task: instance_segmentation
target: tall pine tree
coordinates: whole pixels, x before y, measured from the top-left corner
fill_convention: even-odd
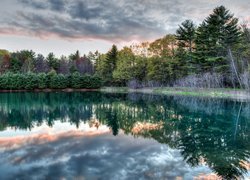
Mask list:
[[[99,62],[99,67],[96,69],[100,72],[97,73],[102,77],[106,84],[110,85],[112,83],[113,77],[113,71],[115,70],[117,62],[117,58],[118,52],[117,47],[114,45],[113,45],[110,51],[106,54],[105,58],[102,59],[102,62]]]
[[[240,36],[240,31],[238,27],[238,19],[233,16],[224,6],[219,6],[213,10],[213,13],[209,15],[197,30],[196,47],[196,58],[197,62],[200,66],[200,71],[211,72],[217,72],[221,73],[226,74],[230,71],[230,63],[227,58],[230,54],[232,46],[239,42]]]
[[[186,75],[188,71],[191,72],[195,71],[194,70],[193,63],[193,50],[194,46],[195,34],[196,29],[194,23],[190,20],[185,20],[179,27],[176,32],[176,38],[178,41],[178,47],[176,55],[177,56],[179,65],[178,64],[178,69],[180,69],[181,74]]]

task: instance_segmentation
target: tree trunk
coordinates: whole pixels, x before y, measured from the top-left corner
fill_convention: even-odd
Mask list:
[[[242,84],[237,70],[234,59],[233,58],[232,52],[230,47],[229,46],[228,51],[229,57],[231,61],[233,68],[234,71],[237,79],[239,83],[240,87],[241,88],[242,88]]]

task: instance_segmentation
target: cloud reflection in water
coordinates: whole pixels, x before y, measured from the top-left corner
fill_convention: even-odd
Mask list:
[[[58,179],[63,178],[70,179],[74,178],[85,179],[138,179],[139,176],[142,179],[174,179],[177,177],[182,177],[185,179],[192,179],[193,177],[211,173],[211,170],[205,166],[201,166],[194,168],[189,167],[184,161],[178,150],[171,149],[166,145],[161,145],[154,140],[139,138],[134,139],[134,137],[122,133],[118,136],[113,136],[107,126],[101,126],[97,129],[93,128],[88,128],[87,124],[82,124],[78,130],[74,129],[69,124],[63,127],[69,127],[62,130],[56,131],[60,127],[58,121],[52,129],[44,125],[39,130],[35,128],[28,134],[20,135],[17,137],[0,137],[0,144],[1,160],[0,169],[0,179],[13,179],[17,177],[21,179]]]

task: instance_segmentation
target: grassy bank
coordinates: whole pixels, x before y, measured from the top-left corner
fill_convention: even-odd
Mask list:
[[[197,88],[177,87],[171,87],[151,88],[131,89],[124,87],[105,87],[100,89],[102,92],[115,93],[137,92],[144,93],[156,94],[171,95],[191,96],[206,97],[224,98],[243,99],[249,99],[250,101],[250,92],[245,90],[235,89],[226,88],[216,89],[209,89]]]
[[[7,92],[77,92],[96,91],[108,93],[124,93],[135,92],[149,94],[169,95],[190,96],[202,97],[223,98],[237,99],[246,100],[250,100],[250,91],[243,90],[237,89],[224,88],[216,89],[191,88],[183,87],[170,87],[152,88],[148,88],[132,89],[125,87],[103,87],[99,89],[91,88],[68,88],[56,89],[52,88],[36,89],[26,90],[28,89],[16,90],[6,90],[0,89],[0,93],[2,92],[6,93]]]

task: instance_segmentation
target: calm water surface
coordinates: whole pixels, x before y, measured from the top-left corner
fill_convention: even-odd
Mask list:
[[[105,179],[127,179],[131,180],[146,179],[228,179],[250,179],[250,103],[229,100],[173,96],[159,96],[136,94],[109,94],[90,92],[92,93],[10,93],[0,94],[0,180],[17,179]]]

